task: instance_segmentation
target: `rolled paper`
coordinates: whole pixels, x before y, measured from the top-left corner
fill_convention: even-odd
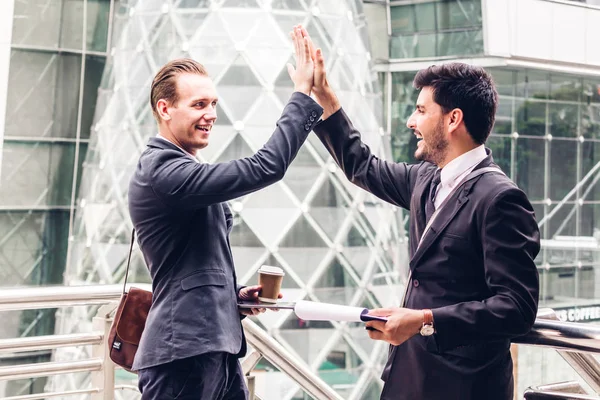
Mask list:
[[[368,309],[361,307],[356,307],[309,301],[301,300],[296,302],[294,309],[294,311],[297,317],[303,320],[309,321],[313,320],[324,321],[347,321],[356,322],[365,321],[364,316],[368,311]]]

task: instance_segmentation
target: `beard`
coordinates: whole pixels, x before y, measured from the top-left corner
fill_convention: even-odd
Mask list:
[[[414,155],[417,160],[430,162],[436,165],[440,165],[445,160],[448,150],[448,142],[444,135],[443,121],[441,118],[437,125],[431,133],[427,137],[427,143],[424,138],[420,140],[421,144],[416,150]]]

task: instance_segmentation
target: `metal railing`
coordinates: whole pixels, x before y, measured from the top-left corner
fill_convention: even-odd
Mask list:
[[[84,333],[4,339],[0,341],[0,354],[50,350],[68,346],[92,346],[92,358],[73,361],[56,361],[0,367],[0,380],[21,379],[77,372],[91,372],[92,387],[86,389],[12,397],[8,400],[27,400],[90,394],[92,399],[114,399],[114,390],[138,390],[133,385],[115,385],[114,376],[115,366],[108,357],[105,343],[112,321],[111,316],[121,295],[122,285],[72,286],[5,289],[0,292],[0,311],[50,308],[83,305],[101,305],[92,321],[93,332]],[[522,344],[555,348],[596,393],[600,393],[600,365],[592,355],[600,353],[600,326],[559,321],[551,309],[541,309],[530,333],[513,341]],[[288,351],[268,334],[249,319],[244,319],[243,324],[247,340],[254,350],[243,361],[244,372],[249,375],[262,356],[297,383],[303,390],[316,399],[339,400],[340,396],[320,378],[301,360]],[[524,395],[526,399],[557,399],[562,397],[538,397],[562,395],[566,399],[590,399],[578,383],[566,383],[528,389]],[[254,383],[253,376],[248,377],[249,388],[253,393]],[[150,285],[131,284],[149,291]]]
[[[55,392],[5,398],[5,400],[29,400],[80,395],[90,395],[93,400],[113,400],[115,390],[138,390],[133,385],[115,385],[114,376],[115,366],[108,357],[105,343],[112,321],[111,316],[121,295],[123,285],[95,285],[93,286],[72,286],[3,289],[0,293],[0,311],[53,308],[67,306],[101,305],[92,321],[93,332],[87,333],[15,338],[0,340],[0,355],[75,346],[92,345],[92,357],[84,360],[68,361],[56,361],[0,367],[0,380],[9,380],[47,376],[78,372],[91,372],[92,387],[87,389]],[[242,321],[247,340],[254,350],[245,358],[242,366],[246,375],[250,374],[262,356],[297,383],[303,390],[316,399],[333,400],[342,400],[341,396],[330,387],[305,364],[249,319]],[[249,388],[253,397],[258,398],[254,393],[254,378],[248,375]],[[132,286],[150,290],[150,285],[132,284]]]

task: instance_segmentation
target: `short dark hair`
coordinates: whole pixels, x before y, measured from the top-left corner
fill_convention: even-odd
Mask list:
[[[466,129],[477,144],[484,144],[490,134],[494,124],[498,100],[498,95],[492,77],[483,68],[462,63],[450,63],[441,65],[434,65],[419,71],[414,78],[413,85],[417,90],[426,87],[431,87],[433,91],[433,100],[440,105],[445,114],[456,108],[462,109]]]
[[[176,104],[178,97],[176,83],[176,76],[183,73],[187,73],[196,74],[204,76],[209,76],[203,65],[193,59],[185,58],[181,58],[170,61],[166,64],[158,71],[153,80],[150,93],[150,104],[156,120],[160,122],[159,116],[156,108],[157,102],[161,99],[165,99],[170,104]]]

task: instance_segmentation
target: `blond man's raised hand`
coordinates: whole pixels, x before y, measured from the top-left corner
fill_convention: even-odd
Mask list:
[[[324,112],[321,118],[324,120],[341,108],[340,104],[334,91],[329,85],[327,78],[324,59],[321,48],[316,48],[306,29],[300,25],[298,26],[303,37],[308,43],[311,56],[314,62],[314,83],[312,89],[312,93],[318,103],[324,108]]]
[[[305,94],[310,95],[314,82],[314,62],[310,50],[310,39],[303,36],[300,26],[296,26],[290,33],[290,36],[294,45],[295,57],[296,64],[295,69],[292,64],[287,64],[288,73],[294,84],[294,90]]]

